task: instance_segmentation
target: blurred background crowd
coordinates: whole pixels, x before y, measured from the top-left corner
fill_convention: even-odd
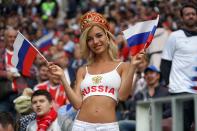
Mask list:
[[[132,96],[125,102],[120,102],[117,108],[117,117],[119,121],[124,120],[135,120],[135,101],[139,99],[146,99],[146,97],[142,98],[143,93],[139,94],[147,85],[150,80],[143,77],[150,70],[159,74],[160,75],[159,71],[162,51],[166,41],[171,32],[179,29],[182,23],[180,16],[180,9],[183,3],[188,2],[197,5],[197,1],[173,0],[0,0],[0,44],[1,54],[7,47],[7,49],[11,48],[16,36],[16,31],[19,31],[41,51],[48,61],[52,61],[61,66],[64,70],[70,84],[74,86],[75,80],[75,75],[78,68],[87,62],[81,57],[80,52],[79,40],[80,34],[79,22],[81,15],[88,11],[95,11],[104,15],[110,23],[110,31],[116,36],[115,40],[119,50],[119,58],[123,61],[129,61],[131,58],[127,44],[123,36],[122,31],[133,25],[137,22],[154,19],[155,19],[159,13],[160,17],[158,28],[155,34],[155,38],[150,46],[147,50],[147,58],[142,65],[139,66],[134,79],[135,93],[137,95]],[[50,76],[47,66],[42,58],[38,55],[31,71],[31,76],[27,77],[21,75],[17,76],[7,73],[11,77],[7,77],[12,81],[12,85],[7,84],[6,81],[5,72],[10,72],[1,64],[5,61],[9,65],[9,56],[5,56],[1,55],[0,64],[0,111],[6,111],[10,112],[19,124],[17,124],[22,131],[23,127],[21,123],[23,116],[31,115],[27,120],[35,119],[35,114],[32,114],[29,98],[34,90],[43,89],[47,89],[49,84],[54,87],[61,83]],[[57,110],[69,103],[65,95],[64,97],[54,100],[56,101],[55,107]],[[55,91],[51,91],[52,96],[57,95]],[[164,96],[169,94],[167,92],[162,90]],[[163,83],[160,76],[157,82]],[[168,112],[163,117],[168,117]],[[39,46],[44,43],[45,43],[45,46]],[[28,97],[22,97],[19,96],[30,96]],[[31,90],[23,90],[27,88]]]

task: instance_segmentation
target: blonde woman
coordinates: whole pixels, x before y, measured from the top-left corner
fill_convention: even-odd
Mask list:
[[[82,16],[80,24],[82,35],[81,33],[80,42],[83,57],[86,58],[88,63],[87,66],[80,67],[77,73],[76,80],[76,84],[74,89],[71,88],[66,80],[65,76],[62,69],[56,65],[52,64],[49,65],[49,68],[53,75],[60,78],[65,88],[66,93],[70,101],[74,107],[79,110],[78,114],[74,122],[73,126],[72,131],[84,131],[88,130],[94,131],[98,130],[115,131],[119,131],[118,123],[116,121],[115,108],[119,100],[126,100],[132,90],[132,81],[135,70],[138,64],[140,64],[144,58],[144,52],[139,53],[137,56],[133,57],[132,61],[127,63],[121,62],[117,59],[117,48],[114,42],[113,35],[109,31],[109,25],[105,18],[102,15],[95,12],[88,12]]]

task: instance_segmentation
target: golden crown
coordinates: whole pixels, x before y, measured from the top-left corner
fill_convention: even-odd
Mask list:
[[[89,27],[94,24],[98,24],[105,28],[105,29],[109,30],[109,24],[103,15],[100,14],[95,12],[88,12],[86,13],[82,16],[80,20],[80,24],[81,32],[82,32],[88,27]]]

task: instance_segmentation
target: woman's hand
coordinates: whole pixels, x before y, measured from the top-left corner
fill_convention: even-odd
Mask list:
[[[61,79],[61,80],[64,79],[65,75],[64,74],[64,70],[60,67],[59,66],[54,64],[55,63],[49,62],[48,67],[51,74]]]
[[[136,55],[132,57],[131,61],[131,65],[135,67],[133,68],[135,68],[145,60],[143,59],[147,59],[146,56],[145,50],[140,51],[137,55]]]

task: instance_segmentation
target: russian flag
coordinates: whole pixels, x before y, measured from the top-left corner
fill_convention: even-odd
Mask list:
[[[18,70],[22,72],[22,74],[26,76],[30,76],[30,69],[32,65],[34,60],[36,57],[38,53],[38,50],[23,36],[19,31],[17,35],[17,36],[13,45],[14,49],[14,53],[12,59],[12,63]]]
[[[150,43],[151,43],[158,24],[159,18],[159,14],[158,17],[154,20],[152,20],[141,22],[136,23],[135,25],[130,27],[126,30],[123,31],[124,36],[127,41],[128,45],[131,49],[131,55],[133,56],[140,52],[143,49],[145,49],[149,47]]]
[[[42,52],[47,50],[52,46],[53,42],[52,41],[54,36],[54,32],[51,32],[47,34],[42,37],[37,41],[36,42],[35,44],[38,49]]]

